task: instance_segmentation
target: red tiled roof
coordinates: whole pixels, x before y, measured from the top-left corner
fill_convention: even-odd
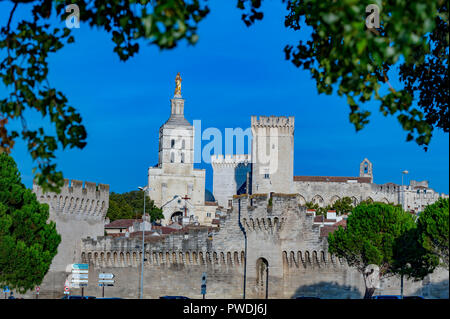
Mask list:
[[[142,238],[142,231],[134,231],[136,232],[129,233],[129,237],[132,238]],[[144,231],[144,240],[147,237],[151,236],[154,232],[152,231]]]
[[[160,230],[163,235],[172,233],[178,231],[182,230],[183,229],[178,229],[170,227],[164,226],[152,226],[152,228],[156,230]]]
[[[118,219],[104,226],[106,227],[103,228],[127,228],[133,225],[134,222],[138,222],[141,223],[142,221],[142,219]]]
[[[324,226],[320,228],[320,237],[328,237],[329,233],[334,232],[337,228],[336,226],[332,225],[330,226]]]
[[[334,224],[333,226],[343,226],[345,228],[347,224],[347,220],[346,219],[342,219],[342,220]]]
[[[371,183],[371,178],[369,177],[351,177],[331,176],[294,176],[293,179],[294,181],[305,182],[336,182],[334,183],[341,182],[346,182],[349,180],[354,180],[358,182],[359,183]]]
[[[341,226],[346,227],[346,220],[344,219],[332,225],[327,225],[320,228],[320,237],[328,237],[328,235],[338,229],[340,225]]]
[[[218,206],[218,203],[217,202],[205,201],[205,206]]]
[[[337,220],[335,219],[326,219],[323,215],[319,215],[319,216],[314,217],[314,222],[328,222],[326,223],[334,222]]]
[[[314,218],[314,222],[323,222],[324,216],[322,215],[318,215],[320,216],[315,216]]]

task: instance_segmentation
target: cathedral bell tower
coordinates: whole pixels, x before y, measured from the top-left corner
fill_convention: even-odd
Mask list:
[[[162,125],[159,131],[159,157],[158,166],[161,167],[165,165],[175,172],[182,173],[188,173],[193,170],[194,134],[194,130],[192,125],[184,118],[184,100],[181,94],[181,82],[182,80],[180,74],[178,73],[175,79],[176,86],[174,96],[170,101],[171,103],[171,111],[169,119]]]
[[[205,197],[205,169],[194,169],[194,128],[184,117],[184,100],[181,93],[181,75],[178,73],[175,79],[175,90],[173,98],[170,101],[170,115],[168,120],[159,128],[159,137],[158,164],[148,168],[148,184],[150,188],[149,197],[154,201],[155,205],[163,210],[164,220],[162,221],[163,225],[171,223],[175,217],[184,215],[185,209],[188,216],[202,220],[206,214],[204,205]]]

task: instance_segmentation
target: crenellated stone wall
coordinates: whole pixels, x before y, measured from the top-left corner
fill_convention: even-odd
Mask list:
[[[42,282],[41,287],[48,291],[48,297],[53,297],[58,295],[61,285],[63,285],[66,277],[66,269],[69,264],[77,262],[80,252],[81,242],[81,238],[103,236],[104,232],[105,217],[109,206],[109,185],[65,179],[64,184],[59,194],[51,192],[43,192],[42,188],[34,183],[33,190],[39,202],[44,203],[49,205],[50,220],[55,222],[57,231],[61,236],[61,242],[58,248],[58,254],[54,257],[49,271]]]
[[[291,298],[297,296],[319,296],[323,298],[362,298],[364,291],[364,282],[361,274],[348,266],[346,262],[329,254],[326,237],[320,237],[320,225],[314,224],[314,215],[298,204],[299,194],[275,194],[234,195],[233,206],[221,218],[220,229],[203,226],[191,226],[168,235],[146,237],[144,264],[144,298],[158,298],[164,295],[182,295],[192,298],[201,298],[200,289],[202,272],[207,272],[207,298],[242,298],[244,278],[244,264],[246,264],[246,298],[265,298],[266,291],[269,298]],[[101,288],[97,286],[98,273],[103,272],[114,273],[115,287],[105,287],[106,296],[129,298],[138,298],[140,290],[140,273],[142,258],[141,237],[131,238],[100,237],[82,239],[76,261],[90,264],[89,285],[85,290],[86,295],[101,296]],[[439,269],[422,281],[417,282],[405,281],[405,295],[419,294],[429,298],[448,298],[448,270]],[[399,294],[399,278],[391,278],[383,281],[377,293]],[[41,294],[62,296],[63,280],[58,287],[41,287]],[[79,289],[72,289],[72,294],[80,294]],[[247,242],[247,255],[245,248],[245,238]]]

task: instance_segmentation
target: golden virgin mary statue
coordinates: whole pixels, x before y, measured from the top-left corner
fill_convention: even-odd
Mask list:
[[[179,72],[178,73],[175,79],[176,86],[174,95],[175,94],[176,95],[180,95],[181,97],[181,85],[182,79]]]

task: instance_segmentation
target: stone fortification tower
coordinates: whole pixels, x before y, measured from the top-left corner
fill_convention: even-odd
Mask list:
[[[245,154],[243,155],[211,155],[211,163],[214,172],[213,181],[213,191],[214,197],[218,203],[218,205],[226,208],[231,206],[233,195],[239,194],[241,190],[244,193],[250,193],[251,163],[250,155]]]
[[[293,193],[293,173],[294,151],[294,116],[289,117],[261,116],[251,116],[252,140],[252,191],[254,194],[259,193],[268,193],[272,192],[281,193]]]

